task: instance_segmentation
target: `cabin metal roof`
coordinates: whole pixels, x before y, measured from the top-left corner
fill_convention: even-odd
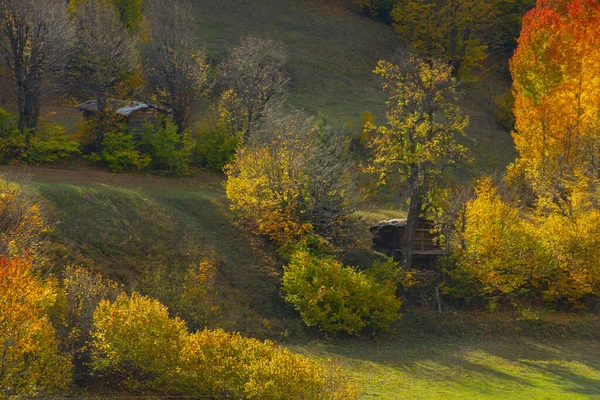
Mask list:
[[[167,113],[171,111],[154,105],[143,102],[134,102],[112,99],[107,100],[107,106],[111,109],[113,109],[115,113],[127,117],[132,113],[138,110],[150,108],[155,108],[160,111]],[[92,113],[98,112],[98,106],[96,100],[90,100],[76,106],[74,107],[81,111],[86,111]]]

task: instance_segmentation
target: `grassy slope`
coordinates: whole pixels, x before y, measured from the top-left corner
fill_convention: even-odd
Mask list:
[[[205,258],[216,260],[218,267],[218,287],[225,300],[224,317],[229,328],[273,335],[277,329],[273,324],[284,319],[285,306],[279,296],[280,262],[274,247],[262,239],[242,232],[230,221],[221,177],[207,174],[195,178],[181,179],[121,175],[85,169],[76,171],[44,168],[0,167],[0,176],[27,183],[37,188],[42,196],[50,213],[51,236],[56,245],[55,253],[60,265],[77,264],[98,270],[114,279],[129,283],[135,282],[143,268],[150,268],[162,263],[177,272]]]

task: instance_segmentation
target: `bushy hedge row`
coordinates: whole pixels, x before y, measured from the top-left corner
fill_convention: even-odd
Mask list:
[[[263,342],[218,330],[206,330],[190,334],[187,330],[183,321],[177,318],[170,318],[167,309],[157,301],[134,293],[130,296],[123,294],[114,302],[104,301],[100,303],[94,315],[95,329],[91,346],[93,354],[92,363],[93,369],[96,373],[123,380],[130,388],[147,386],[157,389],[176,390],[189,396],[212,395],[236,395],[251,399],[352,399],[358,396],[356,387],[341,376],[339,369],[318,363],[280,347],[269,341]]]

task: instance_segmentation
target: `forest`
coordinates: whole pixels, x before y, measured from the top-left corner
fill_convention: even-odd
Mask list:
[[[600,35],[599,0],[221,0],[0,0],[0,399],[241,398],[253,399],[550,398],[580,399],[600,397],[600,171]]]

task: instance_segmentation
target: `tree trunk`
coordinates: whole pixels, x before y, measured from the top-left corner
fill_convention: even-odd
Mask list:
[[[411,269],[412,265],[415,234],[416,227],[420,216],[423,201],[421,195],[418,193],[413,193],[410,198],[409,210],[407,218],[407,221],[404,232],[404,240],[403,263],[404,268],[407,270]]]

